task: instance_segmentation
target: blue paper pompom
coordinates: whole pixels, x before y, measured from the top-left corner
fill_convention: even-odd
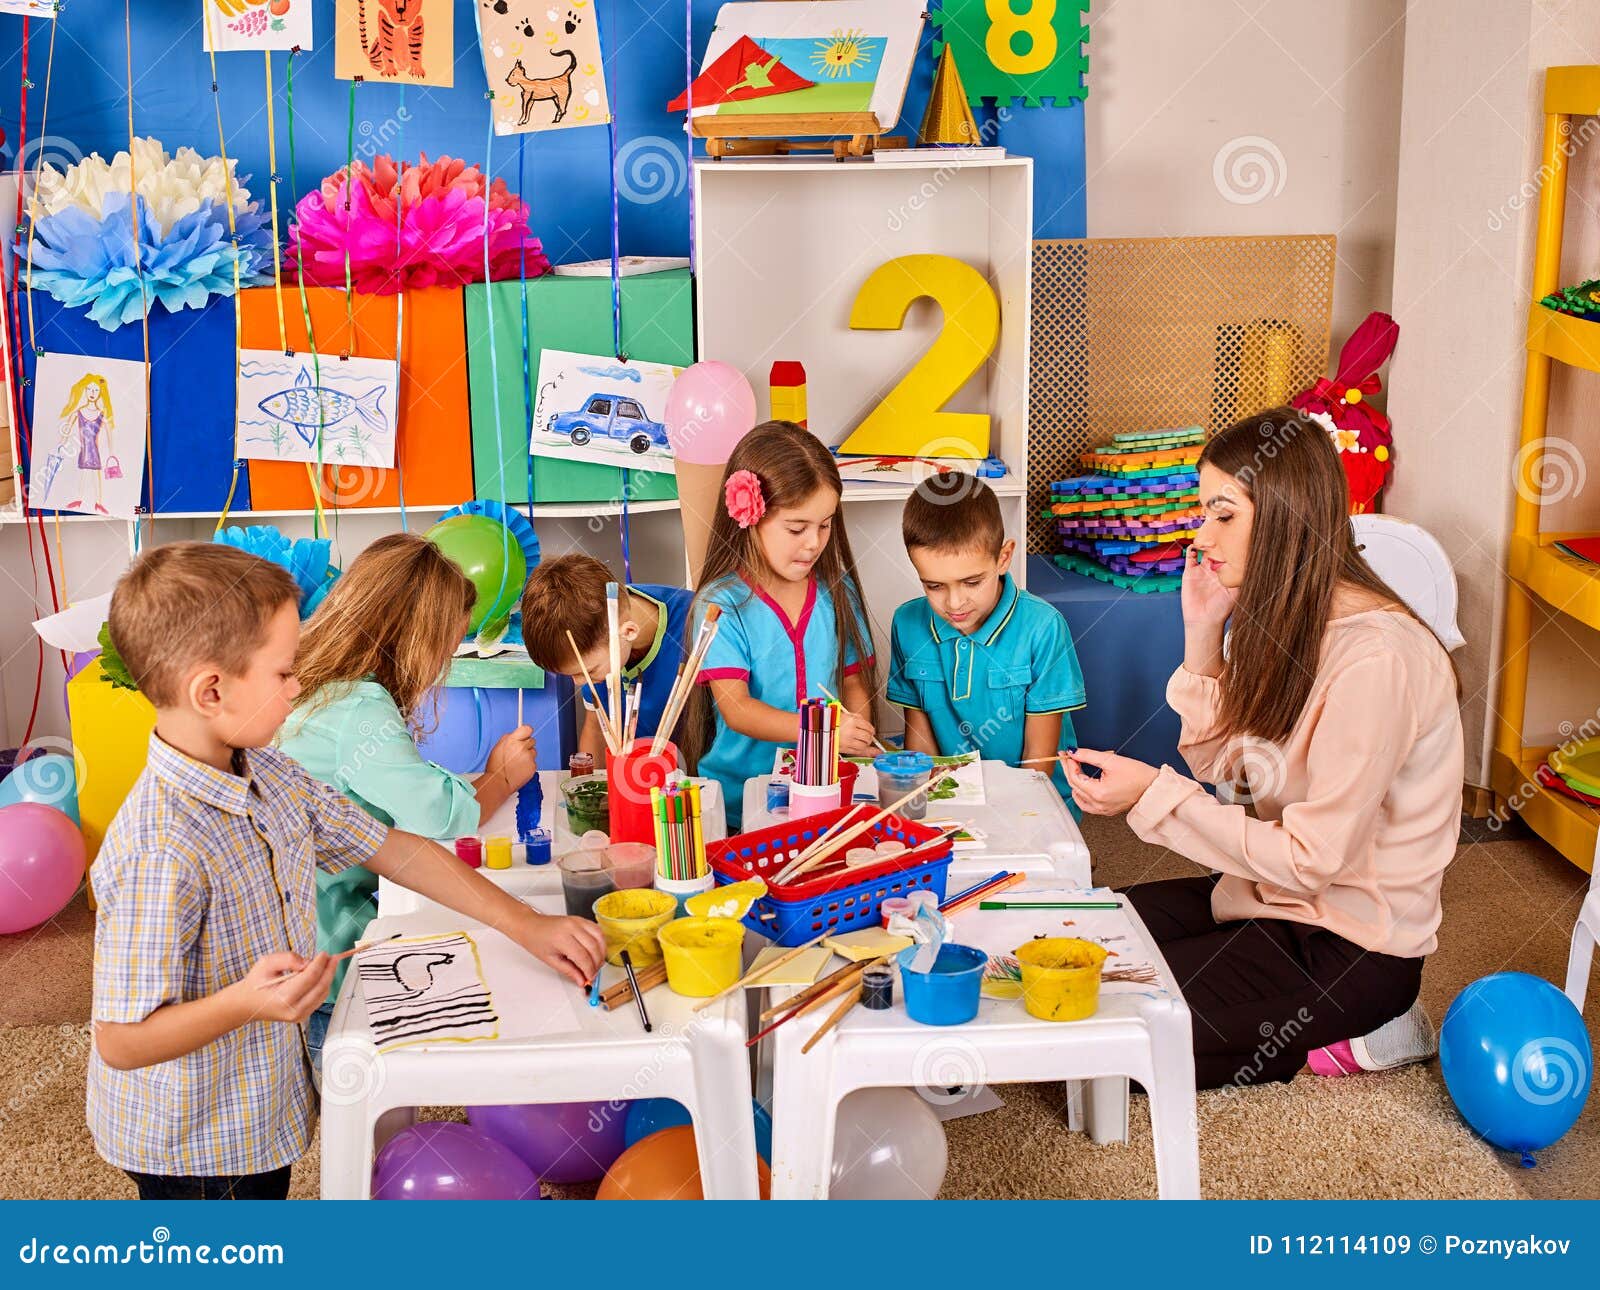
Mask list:
[[[326,596],[341,571],[330,565],[331,543],[329,539],[289,539],[272,525],[256,525],[248,527],[233,526],[216,532],[213,541],[234,546],[283,567],[291,574],[300,590],[299,614],[303,621],[310,616]]]

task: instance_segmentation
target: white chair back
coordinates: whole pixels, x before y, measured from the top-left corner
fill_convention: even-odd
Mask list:
[[[1449,651],[1466,644],[1457,624],[1458,589],[1454,573],[1444,549],[1430,533],[1414,524],[1383,514],[1363,514],[1350,517],[1356,543],[1370,566],[1436,634]]]

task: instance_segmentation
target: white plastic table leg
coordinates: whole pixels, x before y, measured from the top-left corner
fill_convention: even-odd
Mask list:
[[[374,1107],[374,1097],[382,1083],[382,1058],[368,1040],[352,1037],[331,1038],[323,1049],[321,1128],[321,1194],[324,1199],[364,1199],[369,1196],[375,1147],[374,1132],[381,1108]]]
[[[832,1036],[825,1036],[819,1046],[799,1061],[798,1045],[777,1045],[790,1050],[775,1054],[773,1077],[773,1127],[772,1196],[774,1200],[826,1200],[833,1158],[838,1101],[832,1078]]]
[[[1197,1106],[1194,1071],[1192,1021],[1188,1010],[1169,999],[1151,1000],[1143,1012],[1150,1030],[1151,1078],[1146,1084],[1153,1134],[1159,1196],[1164,1199],[1200,1199]]]
[[[699,1016],[689,1032],[696,1106],[691,1108],[704,1197],[708,1199],[758,1199],[758,1180],[753,1115],[749,1112],[750,1094],[749,1064],[742,1027],[716,1013]]]
[[[1565,992],[1574,1005],[1581,1011],[1585,1003],[1597,932],[1600,927],[1600,895],[1592,884],[1586,895],[1573,931],[1566,977]]]
[[[1128,1137],[1129,1080],[1120,1076],[1099,1077],[1084,1083],[1085,1118],[1089,1136],[1095,1144],[1127,1143]]]

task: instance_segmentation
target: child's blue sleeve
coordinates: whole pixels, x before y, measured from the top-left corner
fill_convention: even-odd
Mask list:
[[[708,594],[706,599],[722,608],[716,634],[706,654],[696,680],[703,684],[715,680],[749,680],[753,657],[743,618],[732,594],[719,590]],[[696,634],[704,616],[704,605],[696,607],[694,622]]]
[[[853,581],[846,580],[848,604],[845,611],[854,617],[861,638],[870,648],[873,639],[869,622],[864,614],[860,594]],[[842,662],[842,674],[848,676],[862,670],[864,663],[850,638],[849,633],[841,628],[839,632]],[[869,655],[865,663],[870,664],[876,655]]]
[[[891,662],[886,688],[886,699],[895,706],[922,709],[924,705],[920,694],[906,674],[907,657],[902,634],[901,614],[897,613],[891,626]]]
[[[1086,703],[1085,685],[1066,619],[1051,607],[1048,613],[1040,613],[1032,644],[1032,679],[1026,694],[1025,709],[1028,714],[1046,714],[1082,707]]]

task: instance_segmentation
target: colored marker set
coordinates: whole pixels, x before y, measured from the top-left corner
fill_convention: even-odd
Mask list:
[[[837,783],[839,776],[839,733],[841,705],[832,700],[808,699],[802,702],[798,713],[799,721],[793,782],[797,784],[811,786],[824,786]]]
[[[709,872],[701,818],[700,787],[692,782],[651,789],[651,805],[654,822],[658,875],[669,882],[691,882],[704,878]]]

